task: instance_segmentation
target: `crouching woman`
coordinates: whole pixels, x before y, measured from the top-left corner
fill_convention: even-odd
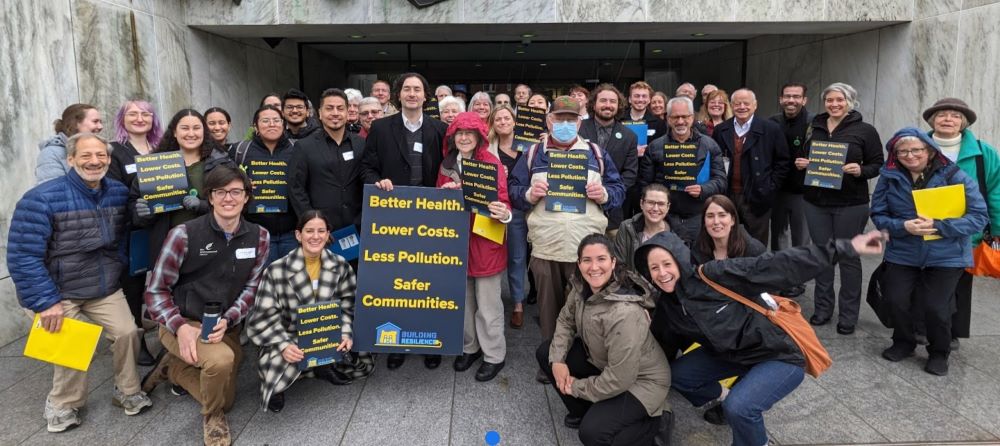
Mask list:
[[[635,274],[620,267],[613,254],[611,241],[602,234],[590,234],[583,239],[578,248],[578,272],[570,279],[571,289],[557,320],[553,339],[542,344],[536,353],[540,367],[547,375],[569,412],[564,421],[568,427],[579,428],[579,438],[586,446],[619,444],[640,445],[668,444],[672,419],[666,401],[670,383],[670,369],[664,354],[649,330],[650,312],[654,307],[653,294],[648,284]]]
[[[258,291],[255,307],[249,320],[247,332],[252,342],[260,347],[258,358],[258,373],[261,383],[262,404],[270,411],[279,412],[284,408],[285,400],[284,393],[304,372],[299,369],[299,362],[304,361],[304,354],[296,343],[296,311],[298,307],[333,301],[340,304],[342,311],[342,334],[338,351],[344,353],[345,362],[330,366],[315,367],[310,370],[314,377],[326,380],[335,385],[351,384],[353,378],[369,375],[375,366],[370,354],[364,353],[356,356],[348,354],[352,346],[352,322],[356,285],[355,275],[347,261],[326,249],[330,241],[331,226],[321,211],[311,210],[300,215],[294,235],[301,245],[287,255],[277,260],[266,270]]]

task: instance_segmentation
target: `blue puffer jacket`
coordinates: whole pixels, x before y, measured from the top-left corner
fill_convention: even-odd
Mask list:
[[[17,203],[11,223],[7,256],[8,267],[21,305],[35,312],[41,312],[63,299],[83,299],[104,298],[119,289],[119,277],[124,265],[122,246],[128,190],[122,183],[105,177],[99,189],[90,189],[73,169],[66,175],[46,182],[28,191]]]
[[[934,141],[924,133],[914,128],[907,128],[898,132],[886,145],[889,157],[885,165],[881,168],[880,177],[871,200],[871,218],[876,227],[889,232],[889,239],[884,256],[885,261],[901,265],[916,267],[970,267],[973,263],[969,237],[981,231],[988,221],[986,205],[975,181],[960,170],[958,166],[943,156]],[[966,211],[963,217],[933,221],[941,239],[925,241],[922,236],[911,235],[904,227],[905,221],[917,218],[913,197],[913,182],[907,169],[900,165],[893,150],[896,141],[903,136],[916,136],[935,149],[935,159],[931,160],[933,167],[926,185],[927,189],[963,183],[965,191]]]

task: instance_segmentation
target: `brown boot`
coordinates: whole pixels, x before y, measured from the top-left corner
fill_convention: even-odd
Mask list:
[[[204,444],[207,446],[229,446],[231,443],[231,438],[229,426],[225,414],[221,411],[204,416],[203,426],[204,434]]]
[[[164,347],[159,353],[155,359],[155,366],[146,375],[142,377],[141,384],[141,390],[149,395],[159,384],[168,380],[168,367],[174,355],[169,354]]]
[[[514,311],[511,316],[510,323],[511,328],[520,329],[523,325],[523,319],[524,311]]]

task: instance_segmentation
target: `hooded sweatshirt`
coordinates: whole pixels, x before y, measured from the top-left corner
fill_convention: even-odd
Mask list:
[[[723,360],[747,366],[773,360],[804,366],[804,358],[799,348],[783,330],[764,316],[718,292],[700,279],[688,248],[676,234],[663,231],[647,241],[635,253],[636,270],[656,287],[658,298],[651,329],[669,359],[675,358],[678,351],[686,348],[693,342],[698,342],[711,354]],[[767,305],[760,297],[761,293],[776,289],[786,289],[812,279],[827,270],[842,257],[858,257],[849,240],[832,240],[824,244],[791,248],[758,256],[709,261],[702,266],[705,275],[720,284],[763,306]],[[679,269],[679,276],[672,279],[677,282],[673,293],[663,291],[657,281],[652,278],[647,266],[647,257],[653,248],[663,248],[671,254]]]
[[[40,152],[36,164],[35,174],[36,178],[36,184],[40,184],[46,181],[63,176],[69,171],[69,166],[67,161],[66,142],[68,138],[64,133],[60,132],[49,139],[40,143],[39,146]]]
[[[492,164],[496,167],[498,183],[498,201],[502,202],[509,210],[511,207],[507,190],[507,176],[506,171],[499,159],[488,150],[487,130],[485,125],[475,112],[464,112],[459,114],[447,129],[442,150],[444,155],[438,174],[437,187],[452,182],[461,183],[459,152],[456,147],[449,150],[448,143],[459,130],[475,130],[479,135],[479,146],[474,150],[472,159]],[[507,267],[507,250],[506,243],[498,244],[470,231],[468,273],[468,277],[488,277],[502,272]],[[475,218],[475,214],[470,214],[470,229]]]

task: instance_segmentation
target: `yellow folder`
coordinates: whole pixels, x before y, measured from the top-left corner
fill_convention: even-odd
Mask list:
[[[478,214],[474,214],[475,218],[473,223],[472,232],[490,240],[498,244],[504,244],[506,225],[492,218]]]
[[[948,186],[916,190],[912,191],[916,211],[919,216],[940,220],[952,218],[959,218],[965,215],[966,208],[964,184],[956,184]],[[927,241],[941,239],[939,235],[926,235],[923,240]]]
[[[101,326],[70,318],[64,318],[59,332],[51,333],[45,330],[41,324],[40,317],[37,313],[30,329],[24,352],[24,356],[32,358],[81,371],[87,371],[95,352],[102,330]]]

